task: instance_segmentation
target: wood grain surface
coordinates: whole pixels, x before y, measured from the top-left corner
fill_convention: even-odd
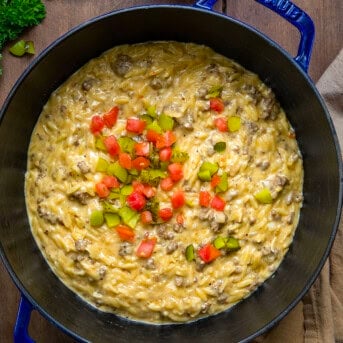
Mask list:
[[[112,10],[142,4],[167,3],[175,3],[192,4],[193,1],[157,1],[91,0],[46,0],[47,16],[42,24],[25,32],[23,38],[35,41],[37,53],[41,51],[61,35],[76,25],[90,18]],[[343,0],[293,0],[297,5],[307,11],[314,21],[316,26],[316,40],[310,70],[310,75],[315,82],[321,75],[342,47],[343,43],[343,30],[342,26],[343,10]],[[225,0],[216,2],[216,10],[227,14],[250,24],[265,33],[295,56],[299,39],[299,34],[291,25],[252,0]],[[1,262],[0,265],[0,343],[13,342],[13,330],[19,298],[19,294]],[[0,103],[1,107],[12,86],[28,64],[32,61],[32,57],[15,58],[9,55],[6,46],[3,52],[3,75],[0,79]],[[51,343],[60,342],[74,342],[74,340],[67,336],[47,321],[39,314],[34,312],[32,316],[29,331],[31,336],[38,342],[47,342]]]

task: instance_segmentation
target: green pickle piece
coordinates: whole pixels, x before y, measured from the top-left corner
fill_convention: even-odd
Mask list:
[[[156,110],[156,106],[152,105],[149,105],[146,109],[148,115],[154,118],[157,116]]]
[[[100,157],[98,160],[95,168],[96,172],[106,172],[109,165],[108,161]]]
[[[110,164],[109,165],[107,169],[107,173],[116,177],[123,183],[125,183],[126,182],[128,177],[128,173],[126,169],[121,166],[120,165],[118,161]]]
[[[25,52],[31,54],[35,54],[35,50],[34,43],[33,41],[26,41],[25,46]]]
[[[162,130],[160,126],[156,120],[155,119],[152,123],[148,124],[146,128],[147,130],[151,130],[157,132],[159,134],[163,133],[162,132]]]
[[[229,131],[234,132],[239,130],[241,126],[241,118],[236,116],[233,116],[228,118],[228,125]]]
[[[185,254],[187,261],[191,261],[195,259],[194,246],[191,244],[186,247]]]
[[[119,137],[117,141],[118,141],[119,147],[120,145],[121,150],[132,155],[134,151],[135,141],[130,137],[125,136],[123,137]]]
[[[145,121],[147,124],[147,125],[152,123],[154,119],[154,118],[147,114],[144,114],[140,116],[140,119]]]
[[[224,142],[217,142],[214,146],[214,150],[217,152],[224,152],[226,149],[226,143]]]
[[[13,45],[11,47],[9,50],[10,51],[12,55],[19,57],[24,55],[26,51],[25,48],[26,43],[25,42],[24,40],[20,40]]]
[[[170,131],[173,129],[174,125],[174,119],[171,117],[167,115],[162,113],[159,118],[158,121],[159,126],[165,131]]]
[[[227,239],[223,237],[219,236],[214,240],[213,244],[215,248],[220,249],[225,248],[227,243]]]
[[[123,206],[123,207],[119,209],[118,213],[122,220],[124,224],[125,224],[132,228],[135,228],[140,218],[140,214],[126,206]]]
[[[103,137],[96,137],[95,140],[95,147],[99,150],[103,151],[107,151],[106,147],[103,141]]]
[[[240,249],[240,245],[238,239],[231,237],[230,236],[227,240],[226,244],[226,248],[231,251],[239,250]]]
[[[228,176],[226,172],[224,172],[220,177],[220,181],[218,185],[215,187],[215,191],[218,193],[227,191],[228,187]]]
[[[91,226],[96,227],[97,227],[101,226],[104,222],[104,218],[103,211],[98,210],[94,210],[91,214],[90,218],[90,222]]]
[[[133,186],[131,185],[125,185],[121,188],[120,192],[121,194],[126,196],[130,195],[133,191]]]
[[[211,176],[212,176],[218,171],[219,167],[217,163],[213,163],[205,161],[206,162],[203,162],[199,170],[200,172],[205,171],[209,171]]]
[[[118,214],[114,213],[105,213],[104,216],[105,221],[108,227],[111,228],[116,226],[120,224],[120,218]]]
[[[273,198],[272,197],[269,189],[267,188],[263,188],[263,189],[254,195],[255,199],[259,202],[263,204],[271,204],[273,202]]]
[[[203,171],[199,171],[197,175],[200,180],[203,181],[211,181],[211,174],[209,170],[205,170]]]
[[[113,205],[108,202],[104,201],[102,204],[103,208],[103,212],[108,213],[116,213],[118,212],[118,208],[117,210]],[[120,196],[120,194],[112,193],[111,191],[111,194],[115,194],[119,196]]]

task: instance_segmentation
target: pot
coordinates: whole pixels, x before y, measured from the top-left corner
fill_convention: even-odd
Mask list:
[[[314,35],[314,26],[307,14],[287,0],[257,0],[288,20],[300,30],[301,35],[298,56],[294,59],[275,43],[254,29],[232,18],[211,12],[214,0],[200,0],[193,7],[181,6],[143,6],[109,13],[93,19],[77,27],[61,37],[40,54],[19,79],[11,91],[1,111],[0,138],[0,251],[3,262],[22,295],[15,331],[15,342],[34,342],[26,333],[31,311],[35,309],[61,329],[80,341],[105,342],[189,342],[192,338],[199,342],[248,341],[269,329],[292,309],[308,290],[318,275],[330,251],[338,225],[342,201],[342,165],[337,138],[329,115],[321,98],[307,74]],[[101,312],[88,305],[62,283],[50,269],[38,248],[31,233],[26,210],[24,194],[24,178],[27,162],[27,152],[32,131],[40,113],[51,92],[90,59],[118,44],[143,42],[150,40],[175,40],[205,44],[220,53],[235,60],[246,68],[258,74],[265,83],[273,89],[296,132],[304,164],[304,203],[293,243],[277,271],[250,296],[233,307],[219,314],[185,324],[171,324],[155,325],[131,321],[112,314]]]

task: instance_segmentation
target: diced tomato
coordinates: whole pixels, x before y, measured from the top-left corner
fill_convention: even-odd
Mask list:
[[[146,203],[146,199],[145,198],[141,193],[134,191],[126,198],[127,204],[133,209],[137,211],[139,211],[143,209]]]
[[[174,192],[171,198],[172,205],[174,209],[177,209],[181,207],[185,204],[185,196],[183,191],[182,190],[178,190]]]
[[[128,120],[127,118],[126,130],[130,132],[141,134],[144,130],[146,125],[146,122],[143,120],[138,119],[134,118],[129,118]]]
[[[218,118],[217,117],[214,121],[214,123],[218,130],[222,132],[228,132],[228,128],[227,119],[226,119],[222,117]]]
[[[215,111],[219,113],[222,113],[224,109],[224,105],[223,101],[219,98],[211,98],[210,101],[210,108]]]
[[[90,129],[93,134],[97,134],[100,133],[102,129],[103,129],[105,124],[102,118],[98,115],[94,115],[91,119],[91,122]]]
[[[119,154],[120,152],[120,148],[119,144],[116,139],[115,136],[112,135],[107,137],[104,140],[104,145],[105,145],[108,152],[111,156],[115,156]]]
[[[214,188],[219,184],[221,179],[219,175],[215,174],[212,178],[211,181],[211,187]]]
[[[176,218],[176,222],[180,225],[184,224],[184,217],[182,213],[178,213],[180,214],[177,214]]]
[[[160,209],[158,213],[159,217],[164,221],[167,221],[171,219],[173,215],[173,212],[171,208],[162,208],[164,209]]]
[[[150,146],[149,142],[142,142],[140,143],[136,143],[134,147],[136,155],[139,156],[149,156],[150,150]]]
[[[144,157],[138,157],[132,161],[132,166],[134,169],[141,170],[148,168],[150,164],[150,161]]]
[[[202,261],[203,261],[206,263],[208,263],[214,260],[221,255],[221,252],[211,244],[207,244],[198,250],[198,254]]]
[[[176,142],[176,138],[175,134],[171,131],[167,131],[164,133],[165,143],[166,147],[170,147],[172,145]]]
[[[171,177],[167,177],[167,178],[161,180],[160,185],[161,189],[164,191],[169,191],[173,188],[174,184],[173,179],[172,181]]]
[[[103,120],[105,125],[109,128],[111,128],[116,124],[118,116],[119,110],[120,109],[116,106],[115,106],[107,113],[103,115]]]
[[[165,136],[163,135],[160,135],[156,136],[156,138],[155,145],[157,149],[161,149],[167,146],[166,143]]]
[[[153,220],[152,213],[149,211],[143,211],[141,214],[141,221],[145,224],[151,223]]]
[[[164,161],[162,162],[169,161],[171,159],[172,153],[172,149],[170,147],[166,147],[159,151],[159,155],[160,161]]]
[[[199,196],[199,202],[200,206],[207,207],[210,205],[210,200],[211,196],[209,192],[205,191],[200,191]]]
[[[140,194],[144,194],[144,184],[143,184],[136,180],[133,180],[132,184],[134,191],[140,193]]]
[[[110,194],[110,190],[108,188],[104,183],[100,182],[95,185],[95,190],[99,197],[101,198],[105,198]]]
[[[225,207],[226,204],[224,200],[218,196],[217,195],[212,199],[211,203],[211,207],[214,209],[218,211],[223,211]]]
[[[151,130],[147,130],[146,137],[147,141],[150,142],[156,143],[158,137],[162,135],[159,134],[155,131]]]
[[[116,226],[116,228],[115,228],[121,239],[121,240],[133,242],[134,240],[135,233],[134,232],[131,228],[125,225],[119,224],[121,225]]]
[[[138,257],[145,258],[149,258],[152,254],[157,241],[156,237],[152,237],[154,238],[147,238],[142,240],[136,252],[136,254]]]
[[[182,179],[183,178],[183,174],[182,165],[179,163],[172,163],[168,165],[168,169],[170,176],[173,181],[178,181]]]
[[[127,153],[119,153],[119,163],[123,168],[127,169],[131,169],[132,165],[132,161],[131,156]]]
[[[155,196],[156,194],[156,188],[153,187],[149,185],[144,185],[144,187],[143,194],[144,194],[146,198],[151,198]]]
[[[106,185],[107,188],[116,188],[120,186],[120,185],[116,177],[112,176],[104,176],[101,182]]]

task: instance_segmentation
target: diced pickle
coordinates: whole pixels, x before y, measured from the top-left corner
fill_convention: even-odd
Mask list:
[[[106,172],[109,165],[108,161],[100,157],[97,162],[95,170],[98,172]]]
[[[106,147],[103,141],[103,137],[96,137],[95,140],[95,146],[98,150],[107,151]]]
[[[124,136],[126,137],[119,137],[117,141],[121,149],[121,151],[128,153],[132,155],[133,153],[135,144],[136,144],[134,140],[130,137]]]
[[[158,123],[162,130],[166,131],[170,131],[173,129],[174,125],[174,119],[171,117],[167,115],[162,113],[159,118],[158,121]]]
[[[185,254],[187,261],[191,261],[195,259],[194,246],[191,244],[186,247],[186,248]]]
[[[128,173],[126,169],[120,166],[119,162],[118,161],[110,164],[109,165],[107,169],[107,173],[116,177],[122,182],[124,183],[127,181]]]
[[[126,195],[124,196],[130,195],[133,191],[133,186],[131,185],[126,185],[122,187],[120,191],[122,195]]]
[[[119,223],[120,225],[120,218],[118,214],[112,213],[105,213],[104,216],[107,226],[110,228],[117,226]]]
[[[146,129],[148,130],[152,130],[160,134],[162,133],[162,129],[161,128],[155,119],[153,122],[147,125]]]
[[[219,236],[214,240],[213,244],[217,249],[221,249],[225,247],[226,247],[227,241],[227,239],[223,237]]]
[[[271,204],[273,201],[273,199],[270,192],[268,188],[263,188],[263,189],[254,195],[255,199],[259,202],[263,204]]]
[[[238,240],[236,238],[230,237],[227,240],[226,244],[226,248],[231,251],[239,250],[240,249],[240,245]]]
[[[198,178],[202,181],[211,181],[211,174],[209,170],[205,170],[203,171],[199,171],[197,175],[198,175]]]
[[[234,132],[239,130],[241,126],[241,118],[236,116],[233,116],[228,118],[228,125],[229,131]]]
[[[200,172],[205,171],[209,171],[211,176],[212,176],[218,171],[219,167],[217,163],[213,163],[205,161],[201,166],[199,170]]]
[[[226,143],[224,142],[217,142],[214,146],[214,150],[217,152],[221,152],[225,151],[226,147]]]
[[[220,176],[220,180],[219,184],[215,187],[215,191],[219,193],[219,192],[223,192],[227,191],[228,187],[228,176],[226,172]]]
[[[102,211],[98,210],[94,210],[91,214],[90,218],[90,222],[91,226],[97,227],[101,226],[104,222],[104,216]]]

